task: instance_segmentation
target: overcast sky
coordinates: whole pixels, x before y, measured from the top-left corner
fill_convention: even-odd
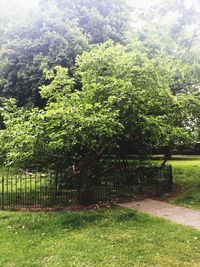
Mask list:
[[[135,6],[146,9],[150,8],[152,5],[157,5],[162,1],[160,0],[149,0],[151,1],[145,0],[134,0],[132,1],[131,1],[133,6]]]
[[[15,3],[16,5],[16,3],[22,7],[34,8],[37,4],[37,2],[40,0],[0,0],[0,2]],[[159,4],[161,0],[132,0],[132,1],[130,0],[130,3],[131,1],[133,5],[137,5],[139,7],[146,8],[144,9],[148,8],[153,5],[158,4]]]
[[[135,6],[141,7],[145,9],[147,9],[153,5],[155,5],[159,4],[162,0],[131,0],[129,1],[133,4],[131,5],[137,5]],[[0,4],[2,2],[12,3],[12,2],[19,5],[23,7],[34,8],[39,0],[0,0]],[[194,0],[185,0],[186,3],[189,7],[193,2]]]
[[[161,0],[132,0],[133,5],[135,5],[135,4],[139,7],[148,8],[152,5],[159,4],[159,3]],[[22,6],[32,8],[30,7],[35,7],[37,4],[38,0],[2,0],[0,1],[9,2],[16,2]]]
[[[0,5],[5,4],[5,3],[11,5],[18,6],[19,8],[26,9],[33,9],[36,7],[39,0],[0,0]],[[162,0],[129,0],[132,6],[136,6],[140,8],[147,9],[151,7],[151,6],[158,5],[160,4]],[[185,0],[186,5],[189,7],[193,4],[195,0]],[[166,0],[166,2],[168,1],[170,0]],[[100,1],[102,0],[98,0]]]
[[[21,8],[23,9],[26,8],[35,8],[37,6],[37,2],[40,0],[0,0],[0,4],[2,5],[6,4],[7,6],[10,5],[14,6],[16,5]]]

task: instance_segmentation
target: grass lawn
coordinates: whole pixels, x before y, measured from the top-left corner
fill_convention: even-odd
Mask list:
[[[157,219],[129,210],[117,208],[104,211],[79,212],[37,213],[10,212],[0,211],[0,235],[1,240],[0,245],[0,266],[6,267],[9,266],[25,267],[30,266],[53,266],[65,267],[72,266],[77,267],[81,266],[94,267],[102,266],[106,267],[151,266],[167,267],[168,266],[200,266],[200,232],[178,225],[176,225],[161,219]]]
[[[12,266],[23,267],[31,266],[38,267],[42,266],[77,267],[81,266],[92,267],[149,267],[153,266],[162,267],[185,266],[200,267],[200,232],[180,225],[173,224],[164,220],[151,217],[147,215],[129,210],[118,208],[113,208],[105,211],[71,212],[34,213],[26,212],[22,212],[0,211],[0,267],[8,267]],[[186,192],[170,202],[180,205],[193,208],[200,209],[200,159],[189,159],[172,160],[175,183],[184,187]]]
[[[175,184],[182,185],[186,192],[172,201],[170,202],[172,203],[183,206],[191,208],[200,209],[200,158],[184,158],[186,159],[177,160],[173,160],[169,163],[171,163],[173,167],[173,172],[174,180]]]

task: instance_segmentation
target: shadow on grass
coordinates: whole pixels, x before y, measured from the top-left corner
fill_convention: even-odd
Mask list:
[[[120,223],[128,222],[133,223],[136,225],[141,223],[145,224],[149,222],[149,218],[137,212],[125,209],[115,207],[108,210],[93,211],[85,212],[55,212],[47,213],[41,212],[37,213],[25,212],[0,212],[0,218],[1,224],[0,228],[6,225],[10,225],[13,231],[22,231],[28,233],[47,233],[50,235],[54,235],[61,230],[73,231],[93,226],[102,227],[112,227],[112,225],[120,225]]]

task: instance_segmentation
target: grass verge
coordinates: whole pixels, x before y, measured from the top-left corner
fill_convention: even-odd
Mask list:
[[[14,266],[23,267],[27,266],[42,267],[44,266],[75,267],[85,266],[90,267],[107,267],[130,267],[157,266],[161,267],[174,266],[200,266],[200,232],[178,225],[176,225],[161,219],[157,219],[134,211],[118,208],[102,211],[46,213],[0,212],[0,231],[1,235],[0,250],[0,266]]]
[[[172,203],[190,208],[200,209],[200,159],[186,159],[188,158],[181,160],[173,160],[169,163],[171,163],[173,167],[173,172],[174,180],[175,184],[180,186],[183,187],[185,192],[178,197],[172,200],[171,203]]]

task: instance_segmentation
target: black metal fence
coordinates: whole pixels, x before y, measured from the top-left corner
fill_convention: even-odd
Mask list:
[[[89,204],[111,202],[119,202],[133,199],[138,196],[151,196],[160,195],[171,190],[173,183],[171,166],[166,166],[161,169],[157,167],[141,167],[134,169],[116,169],[111,171],[100,177],[93,177],[90,179],[84,179],[76,176],[72,177],[68,177],[64,174],[34,174],[6,175],[0,179],[0,209],[8,209],[29,208],[33,207],[37,208],[58,206],[63,207],[79,204]]]

